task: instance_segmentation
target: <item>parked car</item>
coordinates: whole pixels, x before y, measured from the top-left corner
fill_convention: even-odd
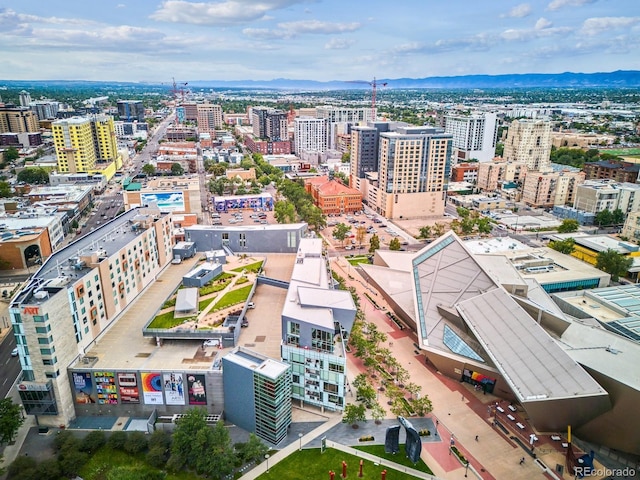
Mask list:
[[[12,350],[11,355],[13,357],[17,357],[18,355],[18,349],[17,347]]]
[[[208,339],[210,340],[205,340],[203,343],[203,347],[216,347],[220,345],[220,343],[219,339]]]
[[[255,305],[254,302],[248,302],[247,304],[247,308],[253,309],[254,307],[255,309]]]

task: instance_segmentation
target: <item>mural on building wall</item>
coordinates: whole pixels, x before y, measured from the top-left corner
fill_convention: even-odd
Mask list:
[[[229,209],[248,208],[268,210],[269,211],[273,210],[273,198],[270,196],[258,196],[236,197],[215,197],[213,202],[215,210],[219,212],[227,211]]]
[[[96,404],[96,398],[94,393],[91,372],[73,372],[72,376],[74,388],[74,396],[76,404]]]
[[[171,373],[169,374],[164,374],[164,389],[166,404],[169,405],[184,405],[185,403],[184,387],[183,382],[183,373]]]
[[[170,192],[146,193],[140,193],[141,205],[149,205],[152,203],[156,203],[161,212],[166,213],[177,211],[185,212],[185,202],[183,192],[174,191]]]
[[[137,377],[135,373],[126,373],[122,372],[117,374],[119,388],[120,400],[122,404],[140,404],[140,397]]]
[[[97,397],[97,403],[101,405],[108,404],[118,404],[118,397],[115,379],[115,372],[110,372],[98,371],[94,373],[94,379],[96,387]]]
[[[204,375],[197,374],[189,374],[187,377],[188,384],[189,404],[192,405],[206,405],[205,377]]]
[[[162,383],[161,373],[141,373],[141,379],[144,403],[147,404],[163,404]]]

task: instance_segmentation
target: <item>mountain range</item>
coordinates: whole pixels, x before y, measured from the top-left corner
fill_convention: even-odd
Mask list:
[[[386,88],[395,89],[498,89],[521,88],[629,88],[640,87],[640,71],[632,70],[619,70],[612,72],[586,73],[567,72],[552,74],[529,73],[524,74],[444,76],[419,78],[374,79],[379,86],[385,84]],[[187,88],[271,89],[275,90],[318,91],[360,89],[369,89],[373,79],[342,81],[337,80],[327,81],[299,80],[279,78],[270,80],[189,80]],[[108,85],[124,87],[167,86],[168,83],[68,80],[0,80],[0,90],[13,87],[25,88],[29,86],[103,86]]]

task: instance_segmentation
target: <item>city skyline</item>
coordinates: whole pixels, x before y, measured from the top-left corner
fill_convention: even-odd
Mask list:
[[[228,0],[209,2],[170,0],[159,3],[116,1],[99,3],[55,0],[48,2],[6,0],[0,11],[0,41],[4,45],[0,55],[5,79],[40,79],[125,81],[216,80],[268,80],[278,78],[328,80],[444,76],[479,74],[594,72],[640,69],[640,60],[634,53],[640,45],[640,6],[633,0],[610,2],[602,0],[540,0],[502,5],[495,2],[470,11],[465,0],[442,3],[411,0],[400,4],[377,0],[355,4],[339,3],[335,0]]]

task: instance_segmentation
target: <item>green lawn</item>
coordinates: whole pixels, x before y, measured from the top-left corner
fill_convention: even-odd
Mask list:
[[[421,471],[430,474],[434,474],[421,458],[418,463],[414,465],[405,455],[405,448],[404,444],[400,444],[400,451],[394,455],[385,453],[384,445],[378,445],[356,446],[354,448],[396,463]]]
[[[347,462],[347,477],[356,479],[361,478],[365,480],[380,480],[382,470],[388,469],[388,478],[395,480],[408,480],[416,478],[403,472],[393,470],[386,466],[376,465],[366,460],[364,461],[363,478],[358,476],[360,458],[329,448],[321,455],[319,449],[305,449],[297,451],[269,469],[269,473],[264,473],[257,478],[264,480],[298,480],[302,478],[309,479],[329,479],[328,470],[335,471],[335,479],[339,479],[342,472],[342,461]],[[393,461],[402,454],[398,453],[393,459]]]
[[[369,264],[369,257],[367,256],[358,256],[356,257],[348,257],[346,258],[347,260],[350,264],[355,266],[359,264],[364,263]]]
[[[140,468],[144,472],[152,472],[156,473],[161,471],[146,464],[142,455],[130,455],[124,452],[103,447],[92,456],[88,463],[83,466],[79,473],[80,477],[86,480],[102,480],[106,479],[110,471],[115,468],[125,466],[134,469]],[[167,474],[165,480],[201,480],[202,477],[186,472],[181,472],[177,474]]]
[[[156,316],[152,322],[148,326],[148,328],[155,329],[167,329],[172,328],[182,323],[184,319],[174,319],[174,311],[170,311],[163,314]]]
[[[214,299],[215,301],[216,296],[214,296],[212,297],[199,302],[198,307],[199,312],[202,312]]]
[[[236,268],[231,271],[240,272],[244,271],[256,273],[259,272],[260,268],[262,267],[263,261],[259,261],[245,266]]]
[[[215,306],[215,309],[218,310],[225,308],[229,306],[237,304],[246,300],[253,286],[254,285],[249,285],[239,289],[233,290],[225,294],[218,302]]]
[[[640,155],[640,148],[622,148],[618,149],[603,149],[599,150],[601,154],[602,153],[606,153],[614,155],[623,156]]]

